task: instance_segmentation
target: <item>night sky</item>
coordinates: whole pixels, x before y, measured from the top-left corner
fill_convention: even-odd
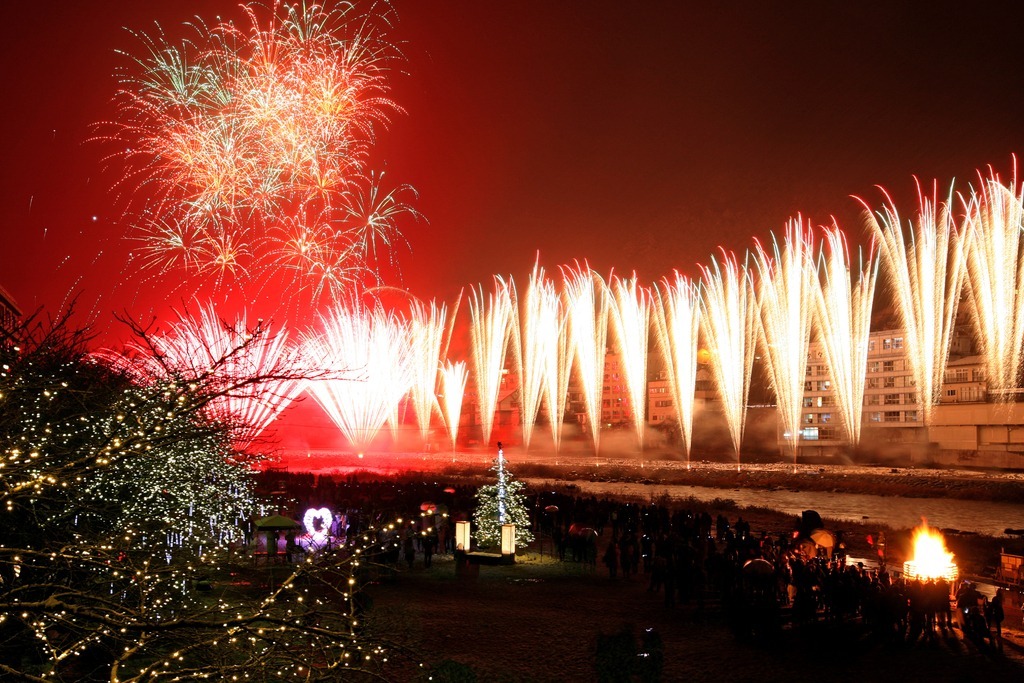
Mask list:
[[[1009,174],[1014,153],[1023,152],[1024,76],[1020,38],[1024,3],[659,2],[395,0],[399,21],[392,32],[407,60],[392,78],[393,98],[406,110],[379,139],[375,167],[416,188],[425,222],[403,224],[411,249],[397,253],[403,277],[390,282],[420,297],[451,301],[464,285],[488,284],[493,273],[524,281],[537,256],[547,269],[585,258],[598,272],[637,273],[647,284],[678,269],[692,276],[719,246],[742,253],[798,212],[821,224],[836,218],[856,244],[864,240],[855,194],[879,204],[878,183],[892,191],[905,215],[913,211],[913,177],[966,184],[986,164]],[[139,276],[112,186],[119,168],[104,168],[102,146],[89,142],[92,123],[113,118],[114,72],[139,45],[125,28],[149,33],[157,21],[172,35],[193,16],[239,18],[238,3],[219,0],[159,2],[112,0],[104,2],[21,2],[5,8],[0,60],[3,91],[0,179],[4,247],[0,256],[0,282],[28,313],[43,305],[52,310],[77,294],[79,311],[105,333],[116,311],[143,317],[181,303],[183,294]]]

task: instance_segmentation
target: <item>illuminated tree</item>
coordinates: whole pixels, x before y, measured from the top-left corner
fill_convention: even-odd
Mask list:
[[[482,486],[476,493],[477,505],[474,515],[475,538],[480,545],[486,547],[499,545],[501,537],[501,525],[510,523],[516,525],[516,545],[525,545],[533,541],[533,536],[530,530],[530,520],[524,482],[515,479],[512,473],[508,470],[501,446],[500,441],[498,455],[491,468],[497,483]]]
[[[0,351],[0,500],[4,533],[0,556],[0,679],[31,681],[94,681],[229,680],[259,672],[258,680],[336,680],[343,668],[379,673],[382,647],[362,630],[359,587],[383,545],[371,528],[359,546],[340,548],[273,571],[255,566],[242,547],[242,522],[259,510],[251,473],[231,447],[235,425],[211,418],[207,406],[230,392],[259,386],[261,377],[239,376],[227,383],[215,359],[209,377],[194,376],[185,381],[171,373],[143,379],[86,353],[88,334],[69,328],[67,315],[47,325],[30,319]],[[244,345],[259,337],[256,333],[239,340]]]

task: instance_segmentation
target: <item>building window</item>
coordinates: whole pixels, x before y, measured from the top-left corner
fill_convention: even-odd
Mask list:
[[[947,389],[945,393],[947,397],[954,397],[957,395],[957,391],[954,389]]]
[[[896,377],[884,377],[883,380],[883,388],[896,388]]]
[[[875,373],[880,372],[880,361],[871,361],[868,365],[867,371],[870,373]]]
[[[891,423],[900,421],[900,411],[886,411],[884,414],[884,422]]]
[[[812,407],[814,402],[813,397],[805,396],[802,401],[802,404],[804,408]]]
[[[918,411],[906,411],[905,416],[905,420],[908,422],[918,422]]]
[[[895,372],[895,361],[889,360],[882,363],[883,372]]]
[[[892,346],[892,340],[891,338],[887,338],[883,340],[882,349],[885,350],[891,350]]]
[[[873,412],[869,414],[870,421],[875,422],[881,422],[882,418],[882,413],[878,412]]]
[[[892,347],[894,350],[903,349],[903,337],[894,337]]]
[[[884,405],[900,405],[900,394],[886,394],[884,398]]]

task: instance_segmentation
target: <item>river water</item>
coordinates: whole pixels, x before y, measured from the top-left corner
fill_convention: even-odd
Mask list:
[[[657,483],[642,484],[617,481],[591,481],[575,476],[577,471],[596,465],[613,470],[626,470],[642,477],[644,463],[636,458],[602,458],[598,461],[578,454],[523,453],[514,448],[505,454],[511,463],[533,463],[554,465],[565,469],[566,476],[557,480],[554,485],[574,484],[587,494],[629,496],[647,500],[665,495],[677,499],[694,498],[707,501],[717,498],[730,499],[740,506],[765,507],[796,516],[805,510],[813,509],[826,518],[907,529],[918,526],[924,517],[932,527],[978,533],[996,537],[1004,536],[1004,529],[1024,529],[1024,504],[943,498],[912,498],[851,493],[745,488],[730,489]],[[455,464],[485,467],[491,463],[495,453],[475,452],[441,453],[395,453],[359,455],[330,450],[289,453],[283,468],[296,471],[344,474],[348,472],[369,471],[391,474],[404,471],[439,470]],[[906,476],[941,479],[950,477],[985,480],[994,478],[1024,482],[1024,473],[991,473],[963,470],[913,470],[901,471]],[[811,475],[878,472],[878,468],[858,466],[801,466],[800,471]],[[792,464],[748,465],[749,469],[790,471]],[[660,461],[647,464],[667,469],[687,467],[683,462]],[[545,487],[552,479],[523,477],[533,487]],[[733,468],[725,464],[701,463],[702,468]]]
[[[908,498],[862,494],[809,491],[742,489],[724,489],[694,486],[616,482],[560,481],[555,485],[576,484],[586,494],[638,497],[647,500],[667,495],[673,499],[695,498],[702,501],[709,501],[716,498],[732,500],[741,507],[765,507],[795,516],[808,509],[816,510],[822,517],[868,524],[876,523],[898,529],[918,527],[923,517],[927,519],[929,526],[978,533],[996,537],[1004,536],[1005,528],[1024,529],[1024,505],[1009,503],[971,500]],[[544,480],[530,480],[532,486],[544,486]]]

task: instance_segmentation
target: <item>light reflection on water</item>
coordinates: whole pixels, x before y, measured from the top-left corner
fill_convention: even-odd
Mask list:
[[[575,481],[583,493],[598,495],[622,495],[648,499],[666,494],[674,499],[693,497],[706,502],[716,498],[733,500],[740,506],[765,507],[796,516],[809,509],[816,510],[822,517],[870,524],[875,523],[901,529],[918,526],[923,516],[932,527],[974,532],[997,537],[1003,536],[1006,528],[1024,529],[1024,506],[1018,504],[970,500],[909,498],[863,494],[781,490],[727,489],[678,485]]]

